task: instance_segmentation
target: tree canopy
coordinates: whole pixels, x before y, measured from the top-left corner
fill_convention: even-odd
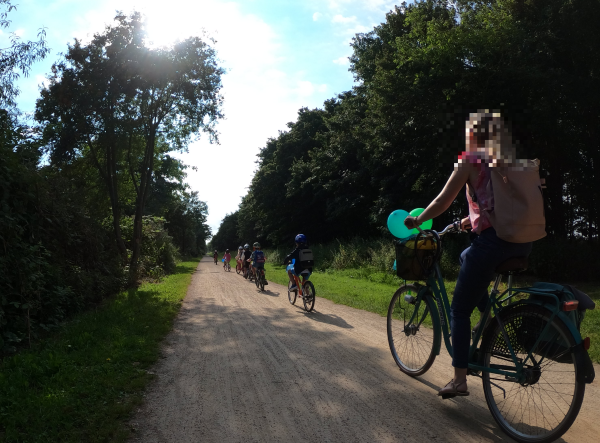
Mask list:
[[[387,215],[395,209],[423,207],[441,190],[459,153],[464,149],[464,123],[469,113],[481,109],[498,109],[511,125],[519,156],[541,159],[542,173],[547,179],[546,203],[547,231],[553,237],[598,239],[600,222],[599,126],[600,70],[600,34],[596,31],[600,13],[600,2],[583,0],[425,0],[397,6],[387,14],[386,21],[369,32],[355,35],[350,69],[357,83],[353,89],[325,102],[322,109],[300,109],[297,121],[288,124],[288,129],[266,143],[258,157],[258,169],[238,211],[238,238],[265,240],[272,245],[289,243],[295,234],[301,231],[317,242],[353,236],[375,236],[384,232]],[[466,200],[460,196],[450,210],[434,223],[439,226],[466,213]]]
[[[55,64],[49,86],[43,90],[37,104],[36,119],[43,124],[47,150],[54,164],[68,163],[81,156],[88,158],[96,168],[110,198],[116,243],[123,256],[127,254],[120,230],[122,205],[119,193],[123,180],[132,185],[135,193],[133,240],[131,247],[130,274],[132,281],[136,281],[142,236],[142,223],[145,207],[155,180],[156,163],[173,150],[186,150],[188,141],[202,131],[208,134],[211,140],[216,140],[215,124],[222,116],[220,109],[222,101],[220,93],[222,69],[217,64],[215,49],[198,37],[191,37],[168,48],[148,48],[145,43],[144,21],[138,12],[129,16],[119,15],[115,18],[116,24],[107,27],[103,33],[96,34],[90,43],[85,45],[78,40],[69,49],[63,60]]]

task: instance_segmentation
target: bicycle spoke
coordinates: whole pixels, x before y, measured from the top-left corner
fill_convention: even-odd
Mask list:
[[[553,322],[547,327],[550,317],[545,310],[522,304],[518,309],[514,309],[503,325],[511,345],[518,359],[525,363],[522,372],[514,377],[520,378],[520,383],[513,379],[492,378],[490,373],[484,374],[484,388],[487,402],[498,424],[510,435],[519,441],[526,437],[529,441],[548,440],[560,437],[568,428],[574,419],[581,404],[584,386],[577,384],[575,362],[571,356],[572,337],[562,323]],[[493,332],[494,336],[486,340],[484,352],[486,366],[501,365],[513,359],[506,354],[508,347],[498,326]],[[501,393],[491,386],[491,380],[507,392]]]

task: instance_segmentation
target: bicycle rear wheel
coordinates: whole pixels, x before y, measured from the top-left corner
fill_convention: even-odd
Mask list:
[[[430,307],[431,299],[427,297],[417,300],[418,288],[414,285],[404,285],[398,289],[393,296],[388,309],[387,320],[387,327],[388,341],[393,358],[401,371],[411,376],[419,376],[425,373],[431,366],[436,358],[435,350],[435,338],[439,332],[425,327],[425,324],[431,327],[431,311]]]
[[[309,281],[305,281],[303,285],[303,300],[304,308],[306,312],[310,312],[314,309],[315,299],[315,289],[313,283]]]
[[[236,266],[236,273],[239,274],[241,273],[241,267],[238,263]]]
[[[265,281],[265,277],[264,274],[261,274],[260,281],[260,288],[261,292],[264,292]]]
[[[297,294],[297,289],[293,291],[290,291],[291,286],[292,288],[292,283],[290,282],[288,282],[288,299],[290,303],[290,304],[294,305],[296,300]]]
[[[500,313],[504,329],[495,321],[486,331],[482,344],[483,365],[487,367],[497,365],[505,368],[516,367],[504,338],[504,330],[514,352],[524,366],[524,379],[517,381],[504,376],[484,372],[482,378],[485,397],[489,408],[495,420],[503,431],[518,442],[543,443],[554,441],[566,432],[574,421],[581,407],[585,390],[585,384],[577,382],[576,376],[578,368],[572,346],[576,345],[573,336],[560,319],[555,318],[550,322],[551,313],[546,309],[532,304],[521,304]],[[537,344],[538,338],[550,321],[549,327]]]

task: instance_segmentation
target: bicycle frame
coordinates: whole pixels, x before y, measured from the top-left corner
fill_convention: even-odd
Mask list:
[[[291,274],[293,275],[296,286],[298,289],[298,295],[302,297],[303,295],[302,286],[305,282],[309,280],[311,274],[310,273],[305,277],[303,277],[303,281],[301,283],[299,276],[295,274]]]
[[[555,317],[559,317],[568,328],[578,346],[583,341],[578,330],[566,316],[562,310],[560,301],[556,295],[531,288],[513,288],[513,282],[512,275],[509,276],[507,289],[500,293],[499,287],[503,275],[498,274],[486,308],[482,316],[480,324],[485,325],[492,312],[502,328],[504,338],[515,366],[496,365],[484,366],[481,361],[481,356],[477,354],[479,342],[484,331],[484,327],[479,328],[474,335],[469,352],[469,370],[476,372],[486,372],[505,376],[522,383],[525,377],[523,369],[529,361],[537,367],[546,357],[542,357],[538,362],[529,352],[524,360],[517,357],[498,314],[506,308],[505,304],[512,303],[518,294],[538,294],[552,301],[553,303],[544,302],[536,300],[525,300],[521,302],[543,306],[550,312],[550,317],[534,345],[531,349],[536,349],[547,332]],[[439,263],[435,263],[432,275],[426,280],[426,286],[421,286],[417,295],[416,306],[410,321],[416,324],[420,324],[415,317],[419,311],[418,306],[424,299],[432,293],[435,302],[432,306],[431,318],[434,325],[434,330],[441,330],[446,348],[452,358],[453,354],[449,324],[450,305]],[[439,356],[441,344],[438,340],[434,350]],[[427,311],[427,307],[422,317],[425,318]]]

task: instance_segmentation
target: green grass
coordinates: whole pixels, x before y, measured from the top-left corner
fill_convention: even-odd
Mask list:
[[[0,440],[7,442],[84,442],[125,441],[131,432],[125,425],[133,408],[141,403],[141,392],[153,377],[145,370],[159,358],[159,343],[170,330],[198,262],[194,260],[180,263],[175,274],[164,278],[160,284],[145,283],[140,288],[119,294],[95,310],[80,315],[65,325],[60,332],[36,345],[33,349],[24,351],[3,361],[0,367]]]
[[[394,293],[402,283],[398,278],[388,273],[376,272],[366,268],[361,269],[329,270],[325,272],[314,272],[309,279],[314,283],[317,297],[325,298],[336,303],[386,316],[389,303]],[[594,311],[588,311],[581,328],[582,337],[590,336],[591,340],[591,345],[589,353],[593,361],[600,363],[600,283],[583,283],[576,286],[595,300],[597,306]],[[284,267],[267,262],[265,266],[267,279],[276,283],[287,285],[288,277]],[[446,281],[445,282],[447,292],[451,301],[456,281]],[[476,309],[471,319],[473,325],[478,321],[479,315]],[[531,282],[523,281],[518,285],[527,287]],[[318,310],[318,299],[315,306]]]

